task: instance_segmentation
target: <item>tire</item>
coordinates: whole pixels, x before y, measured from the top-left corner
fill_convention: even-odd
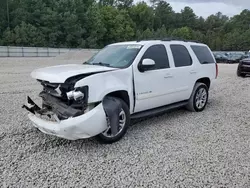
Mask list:
[[[245,74],[240,72],[240,70],[237,70],[237,76],[240,77],[245,77],[247,75]]]
[[[114,97],[110,97],[115,99],[120,102],[121,106],[121,108],[119,112],[120,116],[125,116],[125,122],[121,129],[122,130],[119,130],[118,134],[114,136],[110,135],[108,135],[108,131],[106,130],[102,133],[101,133],[96,137],[99,142],[102,143],[107,144],[111,144],[118,141],[125,135],[130,124],[130,113],[128,105],[121,99]],[[108,122],[108,118],[107,116],[107,120]],[[109,127],[108,129],[110,129]]]
[[[197,82],[194,87],[193,91],[186,107],[189,111],[196,112],[200,112],[204,110],[207,104],[208,99],[209,95],[208,88],[204,83]],[[196,98],[199,97],[197,100],[201,101],[200,102],[196,101]],[[204,95],[205,97],[203,97],[203,93]],[[200,93],[201,91],[202,93]],[[206,92],[204,93],[202,92]]]
[[[239,69],[237,71],[237,76],[240,77],[241,75]]]

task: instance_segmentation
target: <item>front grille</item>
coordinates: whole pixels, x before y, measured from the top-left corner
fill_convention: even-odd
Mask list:
[[[58,83],[51,83],[47,81],[38,80],[41,84],[43,87],[43,92],[45,92],[55,97],[61,98],[62,97],[62,93],[60,89],[60,84]]]

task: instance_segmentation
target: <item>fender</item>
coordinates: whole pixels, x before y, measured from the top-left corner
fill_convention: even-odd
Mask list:
[[[108,94],[112,92],[123,90],[123,91],[127,91],[129,96],[130,101],[130,105],[134,103],[133,94],[133,79],[132,68],[130,65],[130,67],[123,69],[119,69],[117,70],[100,73],[88,76],[76,82],[75,87],[76,88],[77,87],[88,86],[89,88],[89,94],[88,103],[93,103],[102,101],[104,97]],[[133,105],[132,108],[129,109],[133,109]]]

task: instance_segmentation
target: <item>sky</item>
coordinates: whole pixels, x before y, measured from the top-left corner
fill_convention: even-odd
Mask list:
[[[221,12],[226,15],[230,17],[240,13],[242,10],[246,9],[250,9],[250,0],[167,0],[167,1],[172,7],[175,12],[179,12],[186,6],[188,6],[192,8],[197,16],[201,16],[205,18],[212,14],[214,14],[220,11]]]

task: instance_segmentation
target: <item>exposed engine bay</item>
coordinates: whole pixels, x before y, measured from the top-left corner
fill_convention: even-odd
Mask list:
[[[42,84],[43,88],[39,95],[42,99],[42,107],[39,107],[29,96],[27,100],[28,104],[22,106],[29,111],[34,114],[40,114],[38,115],[48,116],[49,118],[53,118],[57,121],[63,120],[67,119],[71,117],[76,117],[85,113],[89,109],[88,102],[88,93],[89,89],[88,86],[78,87],[79,88],[74,88],[75,83],[79,80],[87,76],[89,76],[85,74],[86,75],[80,75],[72,77],[66,80],[65,83],[51,83],[47,81],[37,80]]]

